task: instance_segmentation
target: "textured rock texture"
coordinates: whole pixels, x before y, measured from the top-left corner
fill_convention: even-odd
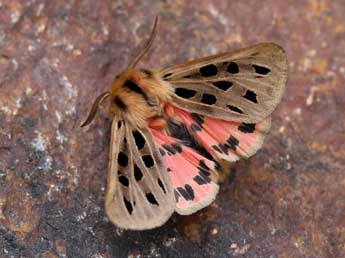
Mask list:
[[[39,257],[50,258],[171,257],[177,258],[228,257],[303,258],[345,257],[345,17],[344,0],[268,1],[251,0],[247,1],[157,1],[29,0],[0,0],[0,257]],[[164,227],[146,232],[125,232],[117,229],[106,219],[103,206],[106,181],[110,121],[104,109],[87,130],[78,127],[95,97],[106,89],[115,75],[126,67],[138,48],[139,42],[149,34],[155,14],[160,14],[160,25],[154,51],[141,62],[142,66],[159,67],[260,42],[271,41],[281,44],[287,51],[289,59],[289,78],[285,96],[273,116],[273,128],[262,149],[252,159],[235,163],[229,180],[224,183],[214,204],[193,216],[183,217],[175,215]]]

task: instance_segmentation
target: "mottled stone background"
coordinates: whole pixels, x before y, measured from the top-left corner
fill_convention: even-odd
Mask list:
[[[18,0],[0,0],[0,257],[27,257],[58,258],[163,257],[200,258],[204,257],[325,258],[345,257],[345,16],[344,0],[309,0],[189,1],[170,1]],[[147,36],[157,13],[161,19],[154,51],[141,62],[142,66],[159,67],[260,42],[271,41],[281,44],[286,50],[289,58],[289,80],[284,98],[273,115],[273,128],[262,149],[251,160],[238,162],[233,168],[230,179],[224,183],[214,204],[193,216],[183,217],[175,215],[164,227],[146,232],[125,232],[117,229],[106,219],[103,206],[106,181],[110,121],[104,109],[88,129],[78,127],[95,97],[107,88],[114,75],[124,69],[135,53],[141,40]]]

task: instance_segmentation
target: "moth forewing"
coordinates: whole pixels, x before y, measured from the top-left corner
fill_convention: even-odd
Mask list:
[[[119,227],[127,229],[140,230],[153,228],[161,225],[168,220],[175,208],[175,201],[170,180],[167,175],[166,169],[162,166],[157,148],[154,143],[150,134],[147,130],[140,130],[132,127],[124,121],[115,118],[112,125],[108,180],[108,186],[106,196],[106,208],[107,214],[111,221]],[[151,166],[153,162],[154,166]]]
[[[174,101],[177,105],[190,111],[209,116],[230,121],[253,123],[260,121],[269,115],[280,101],[284,89],[287,76],[287,59],[284,50],[278,45],[271,43],[265,43],[235,51],[225,53],[208,57],[163,69],[159,73],[161,77],[171,84],[175,91]]]

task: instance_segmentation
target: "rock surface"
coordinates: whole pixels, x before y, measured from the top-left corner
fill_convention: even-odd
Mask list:
[[[222,257],[292,257],[296,258],[345,257],[345,86],[345,6],[341,0],[305,1],[225,1],[194,1],[188,4],[184,1],[91,1],[42,1],[0,0],[0,257],[71,257],[106,258],[179,257],[183,258]],[[87,130],[79,128],[94,98],[106,89],[115,75],[126,67],[136,51],[141,40],[147,36],[157,13],[161,18],[154,50],[140,64],[147,67],[161,67],[259,42],[271,41],[280,44],[286,49],[289,59],[289,79],[283,100],[273,115],[273,127],[262,148],[252,159],[235,163],[229,180],[222,185],[217,199],[211,206],[192,216],[184,217],[176,215],[163,227],[147,232],[126,232],[115,228],[106,218],[103,205],[106,182],[110,122],[104,109]]]

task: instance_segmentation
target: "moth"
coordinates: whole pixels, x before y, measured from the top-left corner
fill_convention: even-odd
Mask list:
[[[241,158],[247,158],[254,154],[261,146],[264,138],[270,128],[270,115],[280,101],[283,93],[287,77],[287,58],[283,48],[273,43],[264,43],[233,51],[207,57],[162,69],[135,69],[137,64],[151,46],[155,37],[158,19],[156,18],[151,34],[143,48],[126,70],[115,77],[109,90],[100,95],[95,101],[86,120],[81,126],[87,126],[93,119],[101,103],[109,99],[109,114],[112,120],[109,161],[105,202],[106,213],[112,223],[123,229],[140,230],[152,229],[165,223],[174,212],[184,215],[191,214],[211,204],[217,195],[219,188],[218,182],[221,175],[223,162],[235,162]]]

